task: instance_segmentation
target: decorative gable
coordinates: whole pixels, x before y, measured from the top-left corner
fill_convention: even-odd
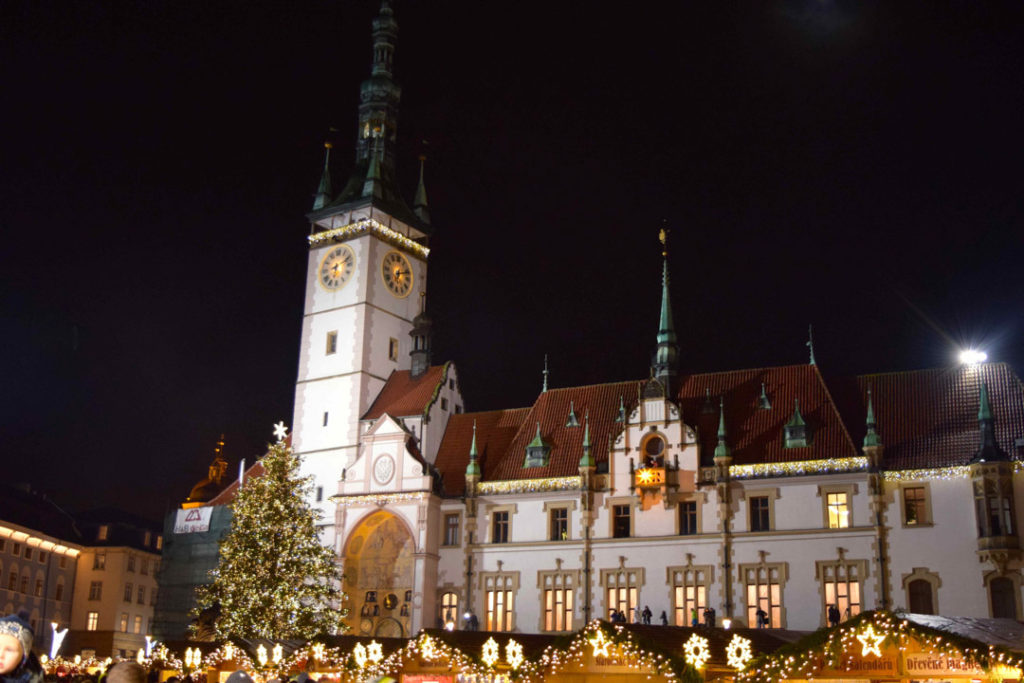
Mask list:
[[[526,446],[525,453],[524,468],[539,467],[544,467],[548,466],[551,448],[545,444],[541,435],[540,424],[538,421],[535,438]]]

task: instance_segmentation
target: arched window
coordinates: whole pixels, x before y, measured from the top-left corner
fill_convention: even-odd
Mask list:
[[[907,582],[907,589],[909,608],[910,612],[920,614],[935,614],[933,596],[933,589],[931,583],[923,579],[915,579]]]
[[[992,616],[996,618],[1006,618],[1017,619],[1016,608],[1017,602],[1014,589],[1014,584],[1011,579],[1004,577],[992,578],[989,584],[991,611]]]
[[[441,597],[439,619],[446,627],[450,624],[457,625],[459,620],[459,597],[457,593],[449,591],[444,593]]]

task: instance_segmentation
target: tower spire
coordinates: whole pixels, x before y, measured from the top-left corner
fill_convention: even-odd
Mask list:
[[[466,476],[472,476],[479,477],[481,473],[478,461],[478,456],[476,436],[477,425],[474,419],[472,441],[470,451],[470,460],[466,469]]]
[[[582,449],[583,453],[579,465],[580,468],[587,468],[594,467],[594,461],[591,455],[591,448],[589,428],[589,411],[586,412],[585,419],[585,430],[583,438]]]
[[[816,361],[815,357],[813,337],[813,326],[809,324],[808,329],[808,341],[805,343],[809,350],[809,365],[816,365]]]
[[[718,441],[713,457],[717,460],[722,458],[726,458],[730,456],[730,450],[726,442],[727,436],[724,419],[724,397],[720,397],[719,416],[719,423],[717,435]]]
[[[1009,457],[998,445],[994,431],[995,422],[989,399],[986,383],[982,382],[980,386],[978,419],[980,435],[980,445],[979,449],[971,461],[972,463],[985,462],[995,462],[1008,461]]]
[[[876,430],[876,421],[873,407],[872,390],[869,385],[867,392],[866,434],[862,445],[866,448],[871,447],[877,447],[882,445],[881,439]]]
[[[312,208],[315,211],[320,209],[330,202],[332,191],[331,186],[329,166],[330,152],[333,146],[331,142],[328,141],[324,143],[325,151],[324,165],[321,178]]]
[[[662,247],[663,266],[661,307],[657,340],[657,347],[653,364],[651,369],[654,377],[664,386],[667,396],[672,397],[674,393],[678,368],[678,345],[671,312],[669,277],[667,263],[667,230],[663,227],[659,232],[659,237]]]
[[[429,224],[430,220],[428,204],[424,180],[424,170],[426,155],[419,155],[420,167],[419,180],[413,203],[413,209],[417,216],[425,223]]]
[[[548,356],[549,355],[545,354],[544,359],[543,380],[542,393],[546,393],[548,390],[548,380],[549,376],[548,363]]]

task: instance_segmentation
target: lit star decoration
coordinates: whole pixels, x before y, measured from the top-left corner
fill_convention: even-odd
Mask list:
[[[481,660],[489,667],[492,667],[499,658],[499,646],[492,636],[484,644],[482,648]]]
[[[727,663],[729,666],[741,671],[752,658],[751,641],[735,633],[726,648]]]
[[[599,628],[598,628],[595,635],[589,641],[593,648],[593,657],[609,657],[609,647],[611,643],[607,640],[603,631]]]
[[[262,644],[260,644],[257,649],[257,660],[261,667],[266,665],[268,658],[266,647]]]
[[[710,653],[709,644],[707,639],[694,633],[686,642],[683,647],[685,659],[688,663],[698,669],[702,668],[710,657]]]
[[[523,649],[521,644],[514,640],[509,640],[505,647],[505,658],[510,667],[514,670],[517,670],[522,664],[524,660]]]
[[[855,638],[861,643],[862,647],[861,656],[866,657],[872,654],[878,657],[882,656],[880,645],[885,638],[885,634],[877,634],[874,629],[873,625],[869,625]]]
[[[280,644],[276,644],[272,650],[272,659],[273,663],[278,664],[282,660],[283,656],[283,646]]]
[[[319,661],[324,659],[325,647],[323,643],[317,643],[312,646],[312,652],[315,659]]]
[[[352,656],[358,668],[362,669],[367,665],[367,655],[366,648],[361,643],[357,643],[354,647],[352,652]]]
[[[273,432],[278,441],[279,442],[283,441],[287,436],[288,429],[286,425],[281,421],[280,421],[274,425]]]
[[[371,663],[376,664],[380,662],[383,658],[382,644],[376,641],[371,641],[366,648],[367,658]]]
[[[423,658],[428,661],[432,661],[436,655],[436,650],[434,641],[429,635],[424,635],[420,647],[420,653]]]

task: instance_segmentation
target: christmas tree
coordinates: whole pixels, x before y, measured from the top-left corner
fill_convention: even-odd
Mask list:
[[[221,542],[219,566],[211,572],[213,583],[197,589],[197,604],[192,616],[213,610],[218,615],[213,626],[217,638],[310,639],[320,635],[337,633],[344,626],[342,621],[340,581],[333,551],[319,541],[316,525],[320,514],[306,503],[313,479],[299,476],[299,459],[284,441],[286,429],[280,422],[275,430],[278,440],[261,460],[264,475],[246,480],[231,503],[232,517],[230,529]]]

